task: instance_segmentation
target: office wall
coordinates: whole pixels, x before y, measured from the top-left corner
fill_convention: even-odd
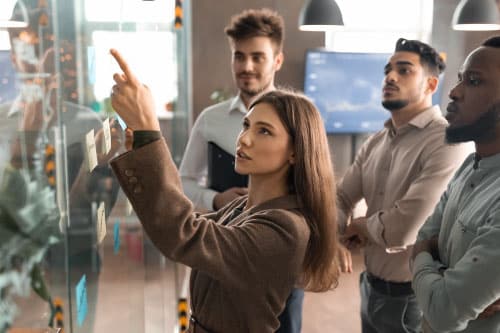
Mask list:
[[[230,66],[230,52],[226,38],[223,31],[231,15],[247,8],[256,8],[267,7],[275,9],[284,16],[286,28],[285,55],[286,59],[282,70],[278,73],[276,83],[280,85],[287,85],[299,89],[303,88],[304,54],[307,48],[324,47],[324,34],[319,32],[303,32],[298,30],[297,25],[299,12],[304,0],[221,0],[215,5],[214,0],[196,0],[192,7],[193,29],[192,33],[193,69],[193,120],[203,108],[211,104],[210,95],[214,90],[219,89],[234,93],[234,89]],[[456,81],[457,73],[466,55],[488,36],[498,34],[499,32],[459,32],[451,29],[451,19],[459,0],[434,0],[433,30],[431,43],[437,50],[447,53],[447,70],[443,80],[443,93],[440,105],[444,111],[448,102],[448,93]],[[367,136],[333,135],[328,137],[334,163],[338,177],[344,174],[353,159],[354,154]]]

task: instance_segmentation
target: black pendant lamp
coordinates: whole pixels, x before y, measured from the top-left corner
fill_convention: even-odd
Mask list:
[[[299,17],[299,29],[305,31],[315,31],[338,30],[344,26],[342,14],[338,5],[334,0],[307,0],[305,4],[302,8]]]
[[[455,10],[452,21],[452,26],[454,30],[475,31],[479,31],[500,30],[500,10],[494,0],[461,0]]]
[[[2,5],[2,9],[0,12],[0,29],[7,28],[22,28],[28,26],[28,15],[27,10],[22,0],[0,0],[3,4]]]

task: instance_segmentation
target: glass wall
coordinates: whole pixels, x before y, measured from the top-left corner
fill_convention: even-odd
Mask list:
[[[180,161],[187,137],[189,100],[188,31],[187,1],[161,0],[73,0],[1,0],[0,13],[11,13],[6,21],[0,21],[0,332],[46,332],[48,327],[63,328],[65,332],[173,332],[177,325],[178,279],[175,265],[163,257],[151,244],[118,185],[108,165],[109,160],[124,151],[124,131],[109,102],[113,73],[120,71],[109,54],[110,47],[122,52],[136,74],[153,92],[163,133],[170,144],[175,161]]]

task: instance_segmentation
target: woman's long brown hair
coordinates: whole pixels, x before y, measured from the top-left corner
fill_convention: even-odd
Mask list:
[[[262,103],[270,104],[274,109],[290,135],[294,149],[295,162],[290,171],[288,184],[292,193],[296,194],[303,213],[310,228],[311,233],[303,265],[302,284],[306,290],[318,292],[334,288],[338,285],[339,269],[337,257],[337,242],[336,203],[335,196],[336,192],[334,174],[330,156],[325,128],[319,113],[313,103],[305,96],[292,92],[280,90],[275,90],[259,97],[252,106]]]

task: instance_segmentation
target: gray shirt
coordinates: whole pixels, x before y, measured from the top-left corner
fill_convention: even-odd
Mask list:
[[[500,153],[476,162],[473,155],[469,156],[453,178],[436,208],[419,232],[418,239],[429,239],[439,234],[439,251],[440,261],[434,261],[429,253],[423,252],[416,257],[413,266],[413,286],[420,306],[429,325],[435,330],[441,332],[500,332],[500,312],[487,319],[475,319],[489,305],[500,298]]]

